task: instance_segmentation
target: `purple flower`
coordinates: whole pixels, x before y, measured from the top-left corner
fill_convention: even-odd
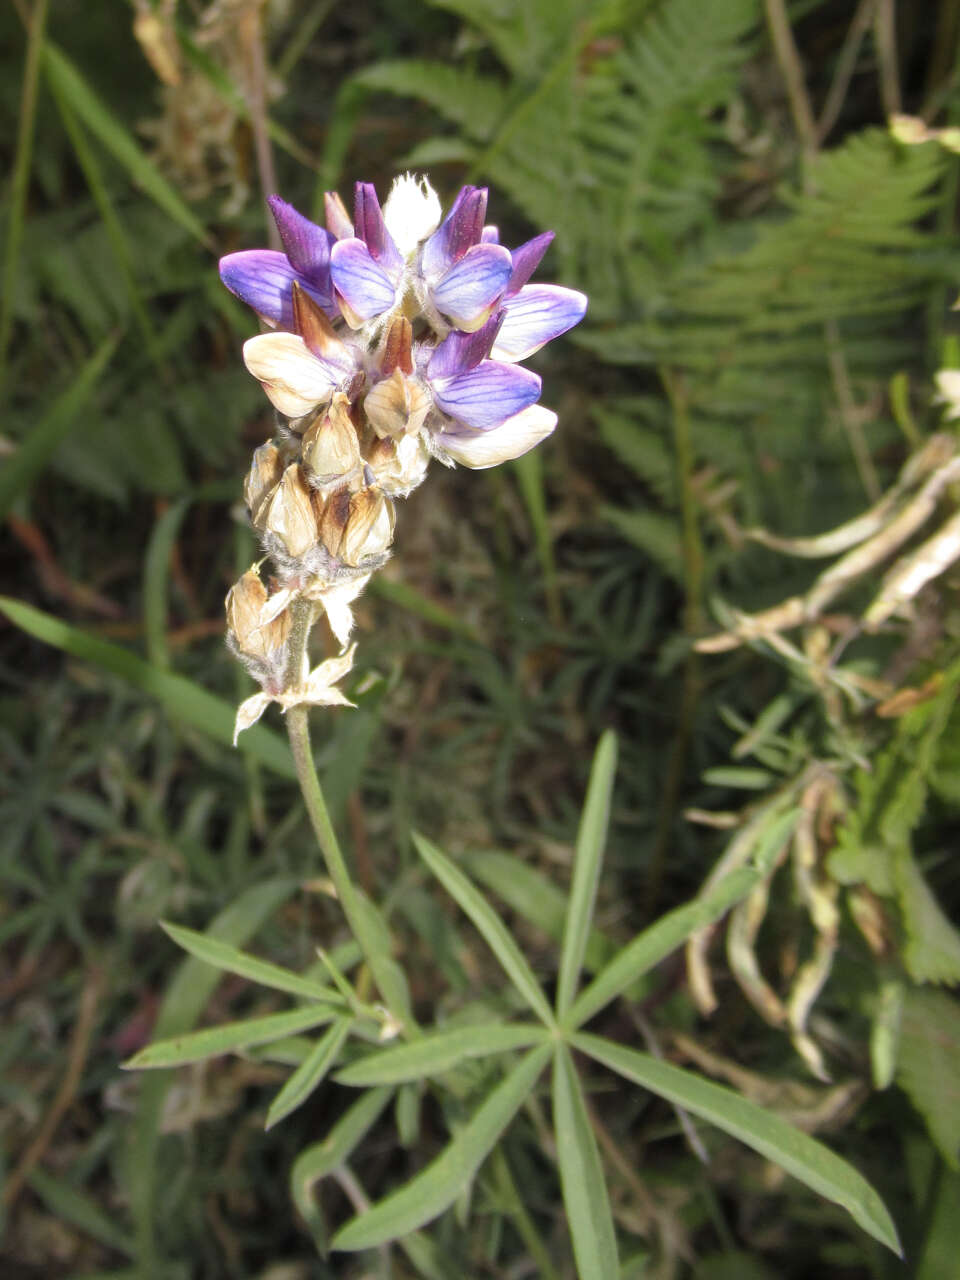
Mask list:
[[[452,332],[432,351],[426,364],[425,377],[431,391],[435,407],[442,416],[440,430],[490,430],[531,405],[538,399],[541,388],[541,378],[529,370],[488,358],[503,320],[501,312],[474,333]]]
[[[227,288],[274,326],[289,330],[294,327],[292,288],[294,280],[330,318],[339,318],[330,277],[330,250],[335,241],[334,235],[310,221],[278,196],[272,195],[268,201],[284,246],[284,252],[265,250],[243,251],[227,255],[220,260],[220,276]]]
[[[511,252],[512,272],[501,304],[505,315],[492,355],[499,360],[510,362],[523,360],[554,338],[574,327],[584,316],[588,300],[583,293],[557,285],[527,285],[528,281],[554,238],[554,232],[544,232]],[[496,243],[499,237],[497,227],[490,226],[483,229],[484,242]]]
[[[408,297],[436,327],[452,326],[468,332],[483,327],[507,286],[513,269],[509,252],[498,245],[480,243],[487,190],[463,187],[445,221],[437,228],[440,206],[429,184],[406,177],[397,180],[382,212],[372,184],[357,183],[355,198],[355,237],[338,240],[331,253],[331,277],[344,315],[351,327],[358,328],[405,304]]]

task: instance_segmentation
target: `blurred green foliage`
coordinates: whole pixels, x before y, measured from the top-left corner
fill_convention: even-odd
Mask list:
[[[322,0],[17,0],[0,11],[3,287],[0,296],[0,480],[5,598],[0,626],[0,831],[4,1276],[150,1278],[610,1274],[612,1241],[623,1277],[947,1277],[956,1255],[960,1053],[956,763],[960,744],[956,570],[947,569],[875,631],[861,622],[893,557],[903,564],[948,520],[958,487],[945,482],[909,541],[893,542],[890,521],[917,497],[898,489],[870,536],[888,540],[835,601],[786,625],[743,626],[789,598],[808,598],[817,571],[763,539],[819,535],[881,505],[905,463],[942,425],[932,376],[960,359],[949,310],[960,282],[956,235],[958,160],[948,146],[896,142],[885,120],[901,110],[939,128],[958,123],[960,5],[841,0],[357,0],[347,7]],[[255,553],[238,497],[248,454],[274,427],[238,349],[255,325],[217,280],[216,255],[265,242],[264,186],[317,213],[324,190],[408,168],[428,169],[445,199],[464,181],[486,182],[505,244],[550,226],[558,232],[546,275],[591,295],[587,325],[537,359],[560,428],[540,453],[500,474],[434,473],[402,511],[395,559],[358,607],[357,711],[314,716],[318,767],[357,882],[380,908],[427,1047],[377,1048],[376,992],[330,892],[275,720],[230,746],[230,709],[248,690],[222,646],[222,596]],[[840,1210],[723,1135],[708,1076],[820,1139],[877,1187],[897,1224],[906,1261],[880,1248]],[[533,1004],[576,1010],[579,969],[594,975],[652,925],[670,939],[556,1055],[551,1098],[534,1083],[542,1028],[505,1045],[489,1029],[521,1008],[481,935]],[[309,984],[331,993],[332,1029],[308,1036],[309,1009],[277,1039],[172,1071],[123,1074],[118,1065],[150,1042],[282,1014]],[[596,743],[612,727],[621,745],[608,829],[573,866],[577,827]],[[390,1239],[383,1213],[365,1228],[344,1224],[406,1183],[425,1225],[385,1252],[326,1254],[329,1238]],[[745,641],[712,656],[693,648],[717,624]],[[414,1054],[412,1074],[392,1077],[389,1053]],[[185,961],[157,924],[184,925]]]

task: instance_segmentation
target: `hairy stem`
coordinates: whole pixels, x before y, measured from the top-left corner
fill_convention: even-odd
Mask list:
[[[358,925],[355,889],[332,823],[314,763],[308,721],[309,708],[302,704],[290,708],[286,714],[286,723],[298,779],[309,818],[339,900],[352,930],[362,948],[363,930]],[[301,683],[308,641],[314,618],[314,604],[301,598],[291,606],[292,622],[286,678],[287,689],[297,689]]]

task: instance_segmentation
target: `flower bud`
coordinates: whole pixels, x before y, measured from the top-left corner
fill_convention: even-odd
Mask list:
[[[396,441],[387,438],[375,440],[368,451],[367,462],[379,487],[390,497],[406,497],[423,481],[428,468],[430,456],[422,435],[404,435]]]
[[[420,431],[432,406],[432,399],[428,391],[418,380],[407,377],[398,366],[390,376],[377,383],[364,399],[364,410],[371,425],[378,436],[396,438],[406,434],[414,435]]]
[[[271,441],[255,449],[250,470],[244,482],[244,496],[253,524],[258,527],[265,503],[279,482],[283,472],[283,464],[279,450]]]
[[[311,499],[311,490],[299,465],[295,463],[286,468],[280,482],[263,505],[262,528],[267,532],[274,534],[283,544],[290,557],[301,558],[317,541],[317,522]]]
[[[382,555],[392,543],[395,521],[395,511],[392,503],[378,486],[372,485],[360,490],[351,497],[348,516],[339,552],[340,558],[348,565],[356,567],[370,557]]]
[[[316,421],[304,434],[302,442],[302,463],[311,481],[323,486],[342,481],[344,477],[355,471],[360,466],[360,454],[356,431],[350,417],[347,396],[337,392],[327,413]]]
[[[284,611],[268,622],[263,622],[262,617],[268,598],[268,593],[255,569],[249,569],[232,587],[226,599],[227,624],[233,646],[239,654],[269,666],[275,665],[281,658],[289,634],[291,622],[289,611]]]

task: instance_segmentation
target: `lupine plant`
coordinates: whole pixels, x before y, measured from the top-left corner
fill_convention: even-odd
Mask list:
[[[527,283],[553,237],[547,232],[510,252],[486,220],[487,191],[464,186],[444,219],[430,183],[407,175],[397,180],[382,210],[372,185],[357,183],[353,221],[336,195],[326,196],[326,229],[312,223],[276,196],[270,202],[284,248],[230,254],[221,261],[221,279],[271,328],[245,343],[244,360],[278,412],[277,435],[257,449],[244,489],[249,515],[272,569],[265,579],[261,560],[244,573],[226,598],[229,646],[262,687],[239,707],[235,732],[242,733],[275,701],[284,712],[306,806],[358,950],[320,957],[319,965],[303,975],[268,963],[211,936],[168,925],[174,939],[201,961],[299,998],[298,1007],[158,1042],[133,1057],[130,1067],[170,1067],[230,1051],[264,1052],[296,1067],[268,1108],[268,1128],[292,1114],[333,1070],[339,1083],[362,1091],[324,1141],[303,1151],[291,1171],[292,1197],[321,1250],[361,1251],[398,1243],[421,1276],[452,1274],[421,1228],[467,1197],[482,1164],[492,1155],[500,1184],[515,1201],[544,1275],[557,1274],[525,1211],[499,1144],[522,1109],[534,1108],[540,1076],[551,1070],[552,1139],[577,1272],[589,1280],[613,1280],[621,1275],[620,1250],[588,1098],[576,1062],[585,1059],[669,1101],[689,1126],[689,1113],[727,1131],[850,1212],[859,1226],[896,1251],[896,1230],[876,1192],[851,1166],[806,1134],[723,1086],[585,1028],[615,1000],[635,998],[651,968],[763,886],[796,814],[773,812],[735,868],[690,905],[671,911],[612,955],[583,982],[615,777],[616,739],[608,731],[598,745],[581,819],[554,993],[545,990],[507,927],[463,869],[421,834],[412,838],[422,860],[482,936],[514,989],[496,1002],[508,1015],[446,1026],[421,1026],[414,1014],[404,975],[391,956],[387,920],[350,878],[314,767],[307,720],[309,707],[351,705],[336,684],[352,669],[352,603],[390,553],[396,525],[395,505],[424,480],[431,460],[481,469],[518,457],[551,435],[557,416],[539,405],[540,378],[517,363],[582,319],[587,299],[571,289]],[[324,1176],[340,1171],[395,1096],[399,1115],[415,1083],[429,1083],[456,1118],[448,1147],[409,1181],[329,1235],[317,1191]],[[312,668],[307,654],[311,629],[323,617],[340,652]],[[363,973],[352,985],[345,971],[362,959],[380,998],[372,1002]],[[458,1103],[476,1092],[477,1070],[484,1096],[468,1115]],[[325,1026],[316,1041],[302,1035]]]

